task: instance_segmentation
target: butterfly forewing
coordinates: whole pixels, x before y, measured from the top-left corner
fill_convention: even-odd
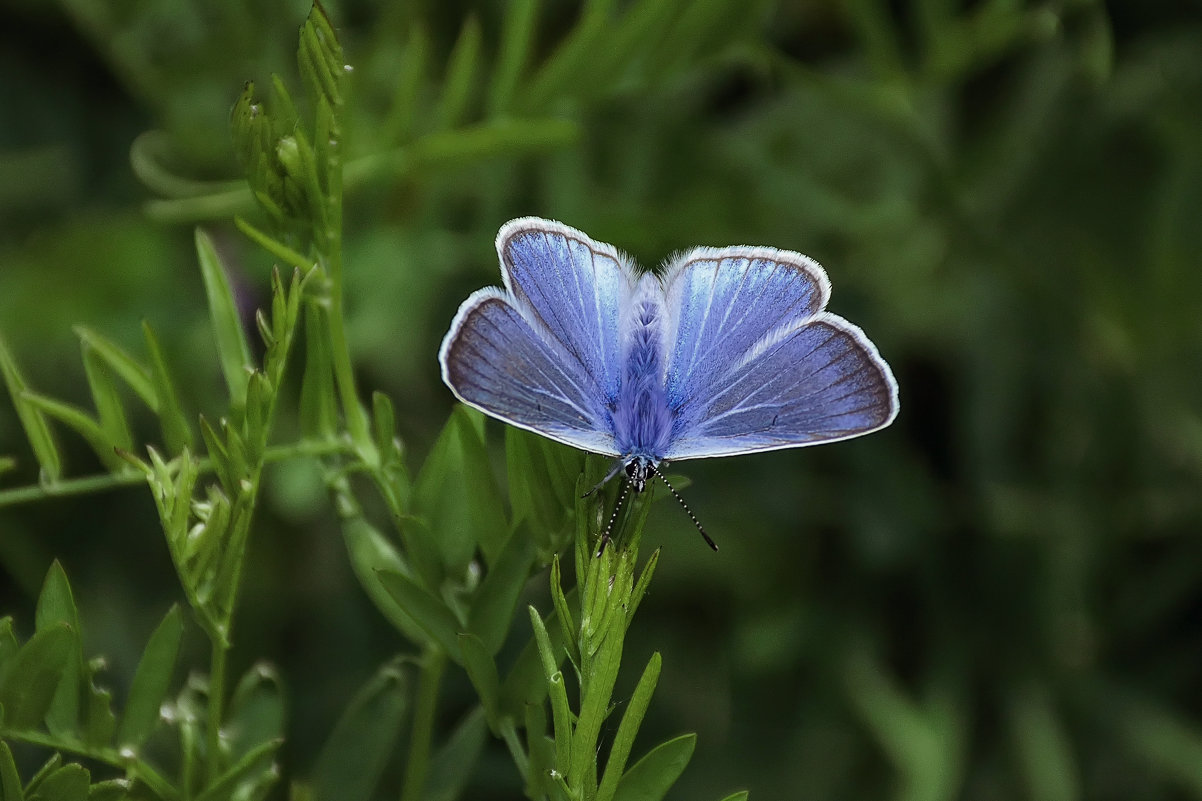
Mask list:
[[[597,380],[551,336],[537,330],[538,322],[529,320],[511,300],[496,289],[484,289],[475,293],[462,305],[442,345],[440,359],[444,381],[463,402],[507,422],[584,450],[617,455]]]
[[[703,248],[688,255],[664,275],[668,316],[674,319],[674,335],[667,345],[670,355],[666,381],[675,415],[672,440],[664,455],[668,459],[712,457],[830,442],[869,432],[888,424],[897,412],[897,388],[889,368],[860,329],[837,316],[821,311],[829,295],[829,282],[818,264],[800,254],[766,249],[731,248],[718,251]]]
[[[612,403],[618,394],[621,371],[620,313],[632,293],[634,280],[630,266],[612,246],[595,242],[580,231],[555,223],[535,218],[522,218],[506,224],[499,233],[497,243],[506,285],[518,306],[531,316],[594,378],[607,403]]]

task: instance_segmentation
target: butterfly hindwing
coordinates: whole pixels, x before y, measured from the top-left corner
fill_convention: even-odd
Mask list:
[[[897,411],[897,387],[890,370],[861,330],[842,318],[822,311],[829,295],[829,283],[819,264],[801,254],[764,248],[699,248],[670,265],[663,278],[670,335],[665,343],[668,359],[666,386],[675,417],[672,437],[664,457],[670,459],[710,457],[817,444],[867,433],[890,423]]]

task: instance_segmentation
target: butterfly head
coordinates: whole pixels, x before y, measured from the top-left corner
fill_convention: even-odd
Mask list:
[[[644,491],[649,481],[656,477],[662,481],[687,514],[705,541],[715,552],[719,549],[704,529],[685,501],[658,468],[660,463],[646,456],[634,455],[620,463],[625,473],[627,481],[610,521],[602,537],[602,549],[608,540],[610,529],[617,514],[617,509],[625,495],[627,486],[638,492]]]
[[[646,457],[640,456],[633,456],[626,461],[623,467],[628,482],[636,492],[644,491],[647,483],[657,472],[655,463]]]

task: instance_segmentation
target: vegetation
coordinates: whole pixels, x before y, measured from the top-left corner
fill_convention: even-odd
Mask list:
[[[1202,663],[1195,622],[1202,597],[1202,276],[1197,212],[1202,196],[1202,18],[1183,5],[1083,0],[793,3],[665,0],[420,4],[58,0],[11,0],[0,55],[0,369],[9,398],[0,409],[0,759],[0,799],[687,799],[1135,799],[1202,798]],[[625,507],[613,546],[594,554],[618,487],[583,498],[609,465],[454,407],[434,357],[459,300],[498,278],[492,237],[505,219],[530,214],[560,219],[651,264],[692,244],[762,244],[805,251],[828,266],[833,310],[864,326],[898,374],[903,413],[890,430],[836,446],[674,465],[672,478],[723,549],[712,554],[674,503],[653,495]]]

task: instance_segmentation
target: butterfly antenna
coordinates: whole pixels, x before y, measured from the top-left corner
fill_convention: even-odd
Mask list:
[[[629,491],[629,482],[623,481],[622,486],[613,511],[601,538],[598,549],[595,556],[600,557],[611,538],[611,532],[623,502]]]
[[[691,520],[702,537],[712,550],[718,552],[718,546],[706,532],[701,524],[683,498],[669,482],[665,476],[653,465],[649,465],[653,473],[660,478]]]

